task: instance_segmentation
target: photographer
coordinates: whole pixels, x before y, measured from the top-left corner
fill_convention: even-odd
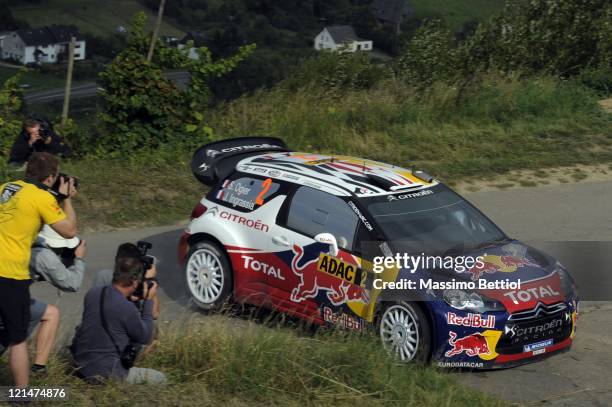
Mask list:
[[[86,251],[85,241],[78,238],[66,239],[61,236],[46,224],[39,234],[32,248],[30,264],[30,273],[32,281],[47,281],[55,287],[64,292],[75,292],[80,289],[85,271],[85,263],[84,259]],[[55,341],[55,337],[59,327],[60,319],[60,311],[56,306],[34,299],[30,299],[30,319],[28,331],[28,337],[38,328],[36,340],[36,354],[34,363],[31,369],[31,373],[44,374],[46,370],[46,365]],[[0,355],[6,349],[0,344]],[[4,329],[4,324],[0,318],[0,329]]]
[[[29,384],[29,367],[27,345],[28,324],[30,320],[30,299],[29,286],[31,282],[29,268],[32,244],[43,223],[48,224],[63,237],[72,239],[76,234],[76,216],[70,199],[76,195],[73,178],[66,182],[64,178],[60,178],[58,191],[66,196],[62,210],[53,194],[48,192],[58,179],[58,163],[56,158],[46,153],[35,153],[29,159],[26,170],[26,180],[13,181],[0,186],[0,317],[4,324],[4,328],[0,333],[0,342],[5,347],[10,347],[10,355],[9,362],[16,386],[23,387]]]
[[[41,119],[39,120],[31,118],[24,121],[22,131],[17,137],[12,146],[9,158],[8,163],[19,166],[26,162],[33,152],[46,152],[55,155],[66,157],[70,155],[70,150],[64,143],[62,138],[54,132],[51,125],[47,120]]]
[[[32,251],[30,266],[30,273],[33,281],[46,281],[60,290],[66,292],[77,292],[81,287],[85,270],[85,262],[86,246],[85,241],[78,238],[66,239],[61,236],[50,227],[45,225],[35,242]],[[31,369],[32,373],[45,373],[48,359],[54,343],[60,320],[60,314],[57,307],[32,298],[30,309],[31,316],[29,334],[38,326],[39,327],[36,340],[36,354],[34,363]]]
[[[118,247],[115,259],[115,263],[121,260],[128,258],[141,259],[142,255],[137,246],[131,243],[123,243]],[[113,274],[113,270],[106,269],[98,271],[95,275],[93,283],[93,287],[98,287],[110,285],[112,284]],[[154,260],[147,269],[144,278],[147,281],[156,281],[157,269]],[[150,299],[153,303],[152,315],[154,320],[158,319],[160,311],[159,306],[159,301],[156,293]],[[136,303],[141,299],[133,296],[132,296],[131,300]]]
[[[150,341],[153,333],[153,302],[149,299],[156,295],[158,283],[144,284],[142,314],[129,299],[141,284],[144,268],[141,258],[125,257],[116,261],[113,276],[112,285],[92,288],[85,297],[83,316],[81,324],[77,329],[71,348],[78,375],[87,380],[93,381],[103,379],[116,378],[133,384],[142,383],[158,384],[167,382],[164,374],[152,369],[132,367],[136,354],[134,343],[144,345]]]

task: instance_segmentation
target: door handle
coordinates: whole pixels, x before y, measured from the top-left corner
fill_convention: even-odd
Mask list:
[[[272,239],[273,242],[277,245],[282,246],[286,246],[286,247],[290,246],[290,244],[286,238],[282,236],[274,236]]]

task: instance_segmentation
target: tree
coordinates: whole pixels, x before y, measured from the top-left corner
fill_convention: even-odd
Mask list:
[[[447,25],[441,20],[427,20],[417,31],[397,61],[396,66],[396,71],[398,75],[408,82],[418,87],[427,87],[439,80],[450,80],[456,77],[458,64],[458,54],[453,35]]]
[[[145,13],[138,13],[134,19],[128,40],[127,46],[99,76],[99,84],[104,89],[100,94],[104,102],[104,112],[98,115],[106,130],[98,145],[107,151],[128,152],[143,148],[157,148],[167,143],[190,142],[199,143],[203,139],[193,140],[193,136],[212,137],[212,131],[206,126],[202,112],[206,109],[210,94],[208,83],[211,78],[221,76],[231,71],[253,51],[254,46],[243,47],[234,55],[226,59],[214,60],[210,51],[205,48],[198,48],[199,60],[188,59],[188,51],[193,44],[188,44],[184,51],[164,45],[159,39],[153,59],[150,63],[145,60],[151,38],[144,30],[146,19]],[[190,85],[185,89],[181,89],[162,74],[169,69],[186,70],[191,76]]]
[[[13,141],[21,129],[21,122],[19,119],[18,114],[21,108],[21,92],[18,86],[21,74],[19,73],[5,81],[0,90],[0,151],[3,155],[7,156]]]

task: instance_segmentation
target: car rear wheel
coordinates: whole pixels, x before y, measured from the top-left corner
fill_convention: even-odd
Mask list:
[[[194,303],[203,310],[219,310],[229,299],[231,295],[233,284],[231,267],[228,259],[224,252],[215,243],[207,241],[199,242],[192,246],[187,256],[185,271],[186,284],[190,295]]]
[[[396,356],[400,361],[405,362],[413,361],[426,362],[429,358],[431,346],[431,331],[429,323],[421,308],[417,304],[408,302],[398,302],[385,305],[381,312],[378,324],[378,330],[382,344],[388,351]]]

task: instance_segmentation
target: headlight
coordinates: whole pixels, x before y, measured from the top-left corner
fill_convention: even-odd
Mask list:
[[[560,279],[561,287],[564,293],[566,299],[571,299],[577,295],[577,291],[576,286],[574,281],[569,273],[561,263],[557,261],[555,270],[558,274]]]
[[[451,289],[443,291],[443,297],[446,303],[450,306],[457,309],[471,311],[480,313],[490,311],[501,311],[505,309],[499,301],[495,300],[474,292],[468,292],[461,290],[449,290]]]

